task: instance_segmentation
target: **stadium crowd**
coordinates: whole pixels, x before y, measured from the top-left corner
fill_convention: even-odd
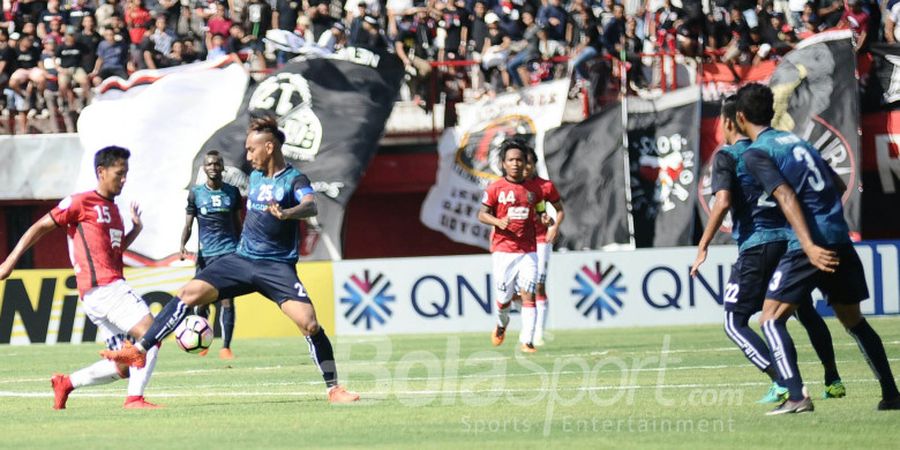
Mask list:
[[[781,57],[803,38],[828,28],[842,27],[854,29],[859,49],[875,39],[895,42],[900,35],[900,0],[890,0],[882,7],[872,0],[338,0],[0,0],[0,85],[4,123],[14,116],[17,133],[34,132],[28,125],[30,117],[61,114],[70,119],[91,100],[92,88],[110,76],[125,77],[134,70],[171,67],[235,52],[256,73],[263,74],[301,53],[331,53],[345,46],[383,47],[397,54],[406,67],[409,83],[404,98],[424,103],[435,81],[434,72],[440,73],[440,86],[449,95],[461,96],[464,90],[481,96],[557,77],[572,76],[574,91],[593,73],[602,85],[619,65],[608,62],[615,59],[627,62],[630,89],[647,88],[646,54],[664,53],[744,65]],[[66,120],[63,127],[73,132],[74,120]]]

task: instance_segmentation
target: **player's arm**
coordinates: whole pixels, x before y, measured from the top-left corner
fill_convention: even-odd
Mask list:
[[[124,248],[127,249],[135,240],[142,230],[143,226],[141,219],[141,211],[137,202],[132,202],[130,206],[131,208],[131,214],[132,228],[125,237],[124,244]]]
[[[830,165],[826,165],[829,174],[834,184],[839,196],[841,196],[844,194],[848,187],[841,177],[836,173]]]
[[[0,281],[8,278],[16,264],[24,253],[40,240],[43,236],[58,226],[49,213],[48,213],[32,225],[20,239],[17,244],[0,266]]]
[[[563,208],[563,204],[561,199],[551,203],[551,204],[556,212],[553,222],[548,228],[546,236],[547,242],[553,244],[557,240],[559,228],[565,217],[565,213]]]
[[[490,206],[482,204],[479,211],[478,216],[478,220],[482,223],[496,227],[502,230],[506,229],[509,223],[508,218],[499,219],[492,214],[493,210]]]
[[[299,220],[317,216],[317,207],[315,199],[315,192],[311,186],[307,177],[303,175],[294,180],[292,187],[295,197],[299,203],[295,206],[287,209],[281,209],[280,205],[274,202],[269,204],[268,211],[274,216],[280,220]]]
[[[726,153],[719,151],[714,158],[712,176],[712,190],[715,194],[715,200],[708,222],[698,245],[698,252],[690,272],[691,276],[696,276],[700,267],[705,261],[708,255],[708,248],[717,231],[720,227],[731,205],[731,187],[734,183],[735,165],[734,159]]]
[[[186,210],[186,217],[184,227],[182,233],[180,247],[180,259],[183,260],[187,257],[189,253],[186,248],[186,245],[192,233],[193,223],[196,216],[196,210],[195,195],[193,189],[189,191]]]
[[[758,150],[748,150],[742,156],[749,171],[758,182],[763,186],[764,190],[775,198],[782,212],[793,229],[804,250],[813,265],[822,271],[833,272],[839,261],[835,253],[818,246],[813,241],[801,206],[794,192],[774,163],[766,154]]]

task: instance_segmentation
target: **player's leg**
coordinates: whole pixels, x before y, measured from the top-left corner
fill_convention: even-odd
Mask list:
[[[869,297],[863,268],[855,249],[850,245],[837,250],[841,263],[836,272],[825,276],[821,288],[841,323],[856,342],[879,383],[882,391],[882,399],[878,405],[878,410],[900,410],[900,395],[881,338],[862,315],[859,304]]]
[[[220,351],[220,358],[222,359],[229,360],[235,358],[230,348],[230,346],[233,335],[235,323],[235,307],[232,299],[222,299],[219,303],[219,315],[220,327],[222,331],[223,348]]]
[[[495,252],[491,254],[492,262],[492,273],[495,285],[495,297],[496,317],[497,321],[492,333],[491,339],[494,346],[498,346],[502,344],[505,338],[506,329],[509,323],[509,316],[510,308],[515,291],[515,286],[510,284],[512,280],[513,275],[512,271],[515,254],[500,252]]]
[[[846,396],[846,390],[841,380],[837,367],[833,345],[832,336],[825,322],[815,309],[810,299],[801,303],[796,312],[796,317],[807,331],[811,344],[823,366],[825,390],[822,398],[840,398]]]
[[[535,280],[537,272],[537,256],[534,252],[518,255],[515,264],[515,276],[513,284],[517,289],[522,299],[522,326],[519,338],[520,348],[523,352],[532,353],[537,351],[533,345],[537,316],[535,297]]]
[[[359,399],[359,395],[348,391],[338,384],[338,377],[332,345],[325,331],[318,322],[313,305],[293,266],[289,264],[266,261],[258,261],[258,270],[254,279],[257,287],[261,293],[278,304],[283,313],[295,323],[306,339],[311,357],[323,378],[326,385],[328,400],[333,403],[353,402]]]
[[[536,311],[536,323],[534,335],[534,346],[544,346],[544,331],[546,326],[548,303],[545,286],[549,263],[549,258],[552,251],[552,246],[547,243],[537,243],[537,276],[535,297]]]
[[[69,375],[55,374],[51,379],[51,385],[54,391],[54,409],[65,409],[69,394],[76,389],[89,386],[107,384],[123,378],[128,378],[129,372],[128,367],[105,359],[101,360],[81,369],[75,371]],[[125,338],[124,332],[113,336],[114,331],[110,331],[103,323],[97,323],[98,329],[106,338],[107,347],[111,349],[119,349]]]
[[[193,314],[200,316],[208,320],[209,316],[210,308],[208,304],[201,304],[191,308]],[[208,263],[212,263],[215,259],[210,259],[207,263],[207,259],[198,253],[196,263],[196,269],[195,276],[203,271],[208,264]],[[201,356],[205,356],[206,350],[201,352]]]

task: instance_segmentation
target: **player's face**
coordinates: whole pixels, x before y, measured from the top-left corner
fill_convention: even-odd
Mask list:
[[[98,167],[98,182],[105,192],[115,196],[120,194],[124,186],[129,168],[127,159],[119,159],[112,165],[108,167]]]
[[[508,178],[515,181],[520,181],[524,179],[524,172],[526,164],[526,158],[525,154],[522,150],[513,148],[506,151],[503,163],[503,167]]]
[[[727,119],[723,114],[720,119],[722,124],[723,136],[726,144],[732,145],[735,141],[735,135],[737,131],[735,122]]]
[[[247,153],[246,159],[254,170],[265,170],[268,166],[269,161],[271,158],[273,147],[272,142],[263,134],[255,132],[250,132],[246,140],[245,145]]]
[[[224,165],[221,156],[210,155],[206,157],[204,166],[204,170],[207,176],[211,180],[217,181],[221,180],[224,169]]]
[[[534,160],[529,156],[527,162],[523,170],[523,175],[525,179],[531,179],[535,174],[535,164]]]

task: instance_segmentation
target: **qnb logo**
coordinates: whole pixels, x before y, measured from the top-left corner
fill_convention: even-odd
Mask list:
[[[578,285],[570,291],[577,297],[576,309],[585,317],[596,316],[597,321],[603,320],[605,313],[614,317],[625,305],[619,296],[628,290],[621,285],[622,273],[613,265],[608,265],[605,269],[601,269],[601,263],[597,261],[593,269],[586,265],[582,267],[580,272],[575,274],[575,279]]]
[[[370,273],[366,269],[361,280],[357,275],[351,275],[350,279],[343,284],[345,296],[340,299],[341,303],[347,305],[343,316],[355,326],[361,326],[364,322],[366,330],[371,330],[375,324],[384,325],[392,314],[391,305],[395,300],[395,296],[388,293],[391,283],[382,274],[378,274],[374,279],[370,278]]]

